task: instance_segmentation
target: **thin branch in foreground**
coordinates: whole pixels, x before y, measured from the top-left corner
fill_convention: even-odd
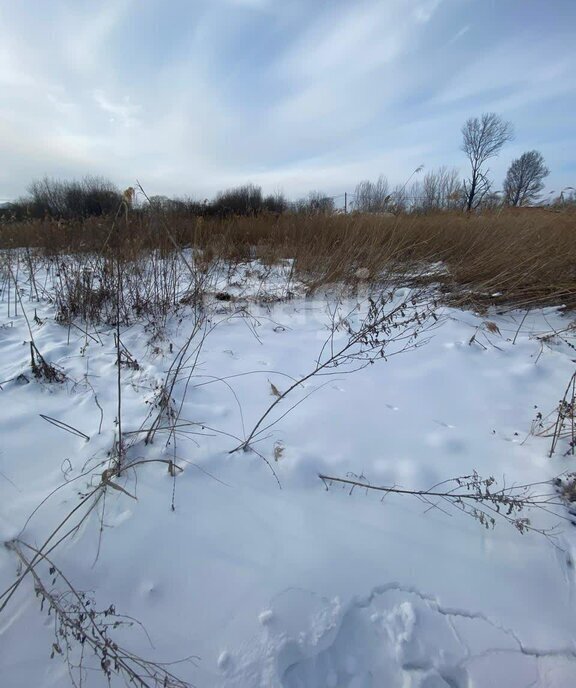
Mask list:
[[[83,432],[76,428],[60,420],[51,417],[44,414],[39,414],[41,418],[45,420],[55,426],[68,432],[72,434],[84,438],[87,442],[91,438]]]
[[[484,479],[475,471],[470,475],[452,478],[425,490],[416,490],[404,489],[397,486],[381,486],[371,484],[364,475],[349,473],[344,478],[319,474],[327,490],[334,484],[350,486],[349,495],[356,488],[388,494],[406,495],[418,498],[432,508],[438,508],[441,503],[457,509],[471,516],[487,529],[494,528],[499,517],[513,526],[522,534],[530,530],[551,537],[553,530],[540,529],[533,526],[529,518],[523,515],[526,509],[538,508],[548,513],[553,513],[561,519],[566,517],[551,511],[550,507],[563,507],[566,503],[554,488],[553,481],[506,487],[494,491],[490,490],[497,483],[493,477]],[[436,486],[453,484],[453,489],[436,490]],[[549,488],[549,492],[541,493],[535,489],[543,487]]]
[[[337,303],[330,315],[329,334],[322,347],[312,370],[289,386],[284,392],[274,395],[274,400],[262,414],[244,441],[229,452],[231,454],[241,449],[247,452],[252,442],[264,429],[262,425],[281,402],[297,388],[302,388],[309,379],[326,375],[345,372],[346,368],[357,370],[365,367],[381,359],[416,348],[421,344],[422,338],[418,339],[423,331],[432,327],[431,318],[436,322],[435,303],[419,302],[425,294],[412,292],[395,302],[395,294],[393,291],[375,298],[368,297],[366,314],[358,314],[359,306],[355,306],[352,310],[344,315],[340,313],[341,303]],[[277,421],[273,421],[265,427],[271,427]]]
[[[574,455],[576,448],[576,372],[571,377],[563,396],[554,410],[545,416],[539,411],[532,425],[531,434],[542,437],[551,438],[551,445],[548,453],[549,459],[553,456],[562,440],[568,440],[568,447],[563,456]]]
[[[143,628],[135,619],[117,613],[114,604],[103,610],[97,610],[91,597],[83,591],[78,591],[55,563],[35,548],[22,540],[12,540],[7,546],[31,572],[36,596],[41,599],[41,608],[48,607],[48,615],[53,615],[55,639],[52,645],[51,657],[61,655],[67,664],[70,675],[75,685],[81,685],[84,674],[89,669],[99,669],[104,675],[109,685],[113,675],[121,676],[127,684],[143,688],[190,688],[190,684],[176,676],[167,669],[169,665],[148,660],[118,644],[113,637],[113,631],[119,627],[136,624]],[[38,573],[38,564],[33,565],[25,551],[30,551],[48,567],[49,582]],[[92,650],[95,666],[87,666],[86,649]],[[74,674],[78,675],[78,682],[74,682]],[[58,582],[63,589],[55,587]],[[196,657],[186,659],[192,662]]]

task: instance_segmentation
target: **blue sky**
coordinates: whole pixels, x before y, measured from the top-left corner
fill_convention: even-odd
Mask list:
[[[509,162],[526,150],[540,149],[551,171],[547,191],[576,183],[576,0],[163,0],[13,0],[0,6],[0,200],[22,195],[31,180],[45,175],[70,179],[88,174],[104,175],[125,188],[139,179],[149,194],[186,195],[203,199],[218,190],[249,181],[262,185],[266,192],[282,190],[292,198],[316,189],[332,195],[353,190],[359,180],[385,174],[392,183],[402,183],[416,167],[457,166],[464,176],[467,162],[460,150],[462,124],[469,117],[493,110],[514,123],[516,138],[490,166],[498,190]]]

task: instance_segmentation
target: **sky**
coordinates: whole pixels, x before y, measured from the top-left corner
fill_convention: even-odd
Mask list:
[[[248,182],[261,185],[266,193],[281,191],[292,199],[316,190],[331,196],[353,191],[358,182],[385,174],[392,184],[403,184],[421,164],[426,172],[441,165],[456,166],[465,177],[467,160],[461,150],[461,125],[470,117],[493,111],[514,124],[515,137],[490,164],[495,189],[500,189],[508,164],[527,150],[539,149],[551,171],[545,194],[576,183],[576,0],[5,0],[0,3],[0,201],[22,196],[32,180],[47,176],[66,180],[100,174],[126,189],[138,180],[149,195],[188,196],[201,200],[220,190]]]

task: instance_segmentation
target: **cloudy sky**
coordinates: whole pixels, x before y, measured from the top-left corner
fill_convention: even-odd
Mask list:
[[[72,178],[90,174],[104,175],[124,188],[139,179],[149,194],[210,196],[217,190],[248,181],[262,185],[267,193],[282,189],[291,198],[318,189],[330,195],[352,190],[359,180],[385,174],[394,184],[406,180],[417,166],[455,165],[465,172],[460,129],[466,118],[493,110],[514,123],[516,138],[490,166],[498,189],[509,161],[534,147],[542,152],[551,170],[547,191],[576,183],[576,0],[4,0],[0,5],[0,201],[23,194],[31,180],[44,176]]]

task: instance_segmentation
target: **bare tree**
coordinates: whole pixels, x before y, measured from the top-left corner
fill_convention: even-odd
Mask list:
[[[425,211],[440,209],[453,209],[458,207],[462,208],[462,185],[459,179],[459,174],[457,168],[450,168],[443,166],[436,170],[430,171],[424,177],[421,189],[420,207]]]
[[[512,206],[525,206],[537,200],[544,186],[543,179],[549,174],[549,170],[545,165],[543,155],[535,150],[523,153],[520,158],[514,160],[509,167],[504,183],[505,204]]]
[[[320,191],[311,191],[308,195],[307,202],[308,212],[319,214],[329,214],[333,213],[335,208],[334,199]]]
[[[407,211],[409,202],[407,189],[405,184],[397,184],[394,188],[390,196],[391,209],[392,209],[394,213],[403,213]]]
[[[559,196],[555,197],[552,201],[552,205],[560,207],[565,206],[572,205],[576,205],[576,190],[573,186],[568,186],[561,190]]]
[[[462,129],[463,138],[462,149],[468,158],[471,166],[471,173],[470,178],[464,181],[464,186],[467,212],[477,208],[490,190],[491,184],[487,176],[488,170],[484,167],[487,160],[497,155],[505,143],[513,138],[513,128],[510,122],[505,121],[495,113],[485,113],[479,118],[469,118]]]
[[[119,190],[113,183],[101,177],[88,176],[81,180],[69,181],[62,181],[46,177],[41,180],[34,181],[28,188],[31,214],[36,217],[42,217],[47,216],[59,219],[76,219],[104,215],[114,214],[122,200]]]
[[[391,194],[389,184],[385,176],[381,175],[375,183],[368,180],[360,182],[356,187],[354,196],[355,198],[354,209],[360,212],[385,212],[390,210]]]
[[[249,183],[244,185],[229,189],[218,193],[214,203],[216,210],[220,213],[226,215],[256,215],[262,210],[263,202],[262,187]]]

